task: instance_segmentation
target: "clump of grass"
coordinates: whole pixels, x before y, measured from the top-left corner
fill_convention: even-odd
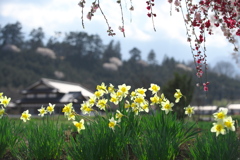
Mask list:
[[[236,132],[229,132],[228,134],[224,135],[219,135],[217,138],[214,133],[208,132],[204,132],[201,136],[197,137],[195,141],[192,146],[189,147],[191,160],[192,159],[197,160],[203,160],[201,159],[210,160],[216,159],[219,160],[227,160],[225,159],[231,160],[235,160],[239,158],[240,156],[240,151],[239,153],[240,145],[240,141],[237,137]]]
[[[14,148],[21,139],[21,134],[23,130],[22,126],[20,126],[20,123],[16,124],[15,121],[10,120],[7,116],[4,116],[0,121],[0,154],[0,158],[3,158],[7,151],[10,151],[11,148]]]
[[[168,160],[175,159],[179,154],[181,145],[189,141],[194,138],[198,131],[193,128],[193,125],[187,128],[185,124],[181,121],[177,120],[176,114],[170,114],[166,115],[166,114],[162,112],[158,112],[152,116],[148,116],[143,119],[141,125],[142,129],[142,133],[140,137],[135,137],[131,143],[132,148],[135,155],[139,160],[154,159],[163,159]]]
[[[211,132],[205,132],[199,137],[197,137],[196,141],[195,141],[193,146],[190,147],[190,154],[192,158],[197,160],[204,159],[210,160],[213,159],[223,160],[227,159],[231,160],[232,159],[239,159],[240,155],[239,148],[240,150],[240,140],[237,135],[236,129],[237,125],[235,127],[235,122],[236,121],[232,120],[232,117],[227,115],[229,109],[221,107],[218,111],[213,114],[213,116],[216,122],[214,124],[213,122],[213,127],[211,128]],[[217,134],[210,133],[213,132]]]
[[[41,122],[31,121],[26,124],[24,124],[26,127],[24,131],[24,138],[18,145],[18,150],[14,150],[13,155],[18,159],[59,159],[62,155],[64,139],[64,133],[62,129],[58,124],[58,121],[54,121],[52,120],[48,117],[44,117]]]
[[[102,117],[98,117],[91,124],[85,125],[85,130],[81,132],[74,137],[71,137],[69,143],[66,143],[66,147],[65,147],[68,155],[69,155],[68,159],[78,159],[82,160],[89,159],[95,160],[94,159],[104,160],[119,159],[127,159],[125,158],[129,156],[127,155],[126,154],[127,148],[127,143],[128,139],[127,135],[123,135],[119,130],[120,128],[116,127],[115,131],[113,133],[112,129],[111,129],[107,127],[109,122],[106,118]]]

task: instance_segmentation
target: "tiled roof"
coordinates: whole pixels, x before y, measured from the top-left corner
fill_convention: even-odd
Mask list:
[[[46,84],[45,85],[54,89],[58,91],[56,92],[62,93],[77,92],[81,92],[82,95],[87,98],[88,97],[92,96],[93,94],[93,93],[79,84],[78,83],[74,83],[63,81],[56,80],[44,78],[41,79],[41,80],[35,83],[26,89],[29,90],[30,90],[38,85],[42,83],[42,84]]]

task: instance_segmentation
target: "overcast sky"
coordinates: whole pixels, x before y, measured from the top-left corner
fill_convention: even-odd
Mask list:
[[[108,44],[112,39],[115,41],[120,41],[122,50],[123,59],[129,59],[129,51],[134,47],[139,48],[142,52],[142,58],[145,59],[152,48],[157,55],[157,60],[161,63],[164,56],[173,57],[177,60],[184,61],[193,61],[192,55],[189,45],[186,40],[186,34],[185,27],[183,22],[182,15],[174,11],[172,16],[170,16],[170,6],[167,0],[156,1],[155,3],[154,12],[158,15],[155,19],[156,33],[153,29],[151,19],[147,17],[146,3],[143,1],[133,0],[134,11],[129,12],[130,5],[128,0],[123,1],[123,12],[125,17],[124,21],[125,23],[126,37],[124,38],[122,34],[118,29],[122,24],[119,5],[116,2],[116,0],[101,0],[101,6],[108,20],[110,25],[114,30],[117,35],[113,37],[109,37],[106,32],[107,26],[104,19],[99,9],[90,22],[86,17],[86,13],[90,10],[91,0],[86,0],[87,3],[84,9],[85,29],[82,28],[81,13],[81,8],[77,5],[80,0],[42,0],[38,1],[32,0],[0,0],[0,23],[2,27],[9,23],[14,23],[18,21],[22,24],[24,33],[29,34],[32,29],[42,27],[48,38],[54,35],[56,31],[60,31],[64,33],[72,31],[83,31],[89,34],[99,34],[104,44]],[[207,48],[208,62],[211,66],[218,61],[224,60],[231,61],[231,55],[233,46],[227,42],[220,32],[216,32],[214,36],[209,37],[206,44]]]

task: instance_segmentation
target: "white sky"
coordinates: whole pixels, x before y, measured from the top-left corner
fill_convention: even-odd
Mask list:
[[[193,61],[193,60],[189,45],[186,41],[186,33],[185,28],[181,14],[174,11],[172,16],[170,16],[170,6],[167,0],[155,1],[154,11],[157,15],[155,21],[156,33],[153,29],[151,19],[147,17],[146,1],[138,1],[132,0],[135,10],[132,12],[129,11],[130,5],[128,0],[123,0],[123,10],[125,18],[125,23],[126,37],[124,38],[118,27],[122,24],[119,5],[116,2],[116,0],[101,0],[101,6],[109,21],[110,25],[114,30],[117,35],[114,37],[109,37],[106,32],[107,26],[99,10],[95,14],[92,20],[90,21],[86,18],[86,14],[90,10],[91,0],[86,0],[87,4],[84,9],[85,29],[82,28],[81,13],[81,8],[77,5],[80,0],[43,0],[39,1],[29,0],[0,0],[0,23],[2,27],[9,23],[14,23],[18,21],[22,24],[24,33],[29,34],[32,29],[42,27],[47,37],[54,36],[55,31],[60,31],[64,33],[72,31],[83,31],[89,34],[99,34],[104,44],[108,44],[112,38],[115,42],[120,41],[122,50],[123,59],[129,59],[129,51],[134,47],[136,47],[142,51],[142,58],[145,59],[152,48],[157,55],[157,60],[161,63],[164,56],[173,57],[177,60],[182,61]],[[234,62],[232,61],[231,56],[233,46],[226,41],[224,37],[219,34],[207,38],[207,47],[208,63],[212,66],[218,61],[225,60]]]

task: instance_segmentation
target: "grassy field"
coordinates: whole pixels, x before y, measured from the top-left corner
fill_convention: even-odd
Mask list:
[[[86,116],[85,123],[85,129],[78,132],[72,121],[68,121],[63,115],[40,117],[34,117],[29,121],[25,123],[18,118],[1,119],[0,124],[0,129],[1,133],[0,138],[1,143],[0,147],[6,149],[0,151],[0,159],[51,159],[72,160],[77,159],[84,160],[107,159],[132,160],[174,159],[178,160],[203,159],[207,157],[225,160],[226,156],[235,158],[239,156],[239,148],[240,144],[239,139],[235,138],[239,132],[230,132],[225,135],[220,135],[216,138],[215,133],[210,132],[213,121],[195,121],[196,117],[188,118],[183,121],[177,120],[173,113],[166,115],[163,111],[155,115],[134,116],[130,112],[127,117],[123,117],[121,122],[113,130],[109,128],[109,119],[112,114],[101,117],[96,117]],[[80,116],[75,119],[78,121],[84,117]],[[239,119],[239,116],[234,116],[233,119]],[[219,154],[220,151],[226,154]],[[205,153],[207,151],[210,153]]]

